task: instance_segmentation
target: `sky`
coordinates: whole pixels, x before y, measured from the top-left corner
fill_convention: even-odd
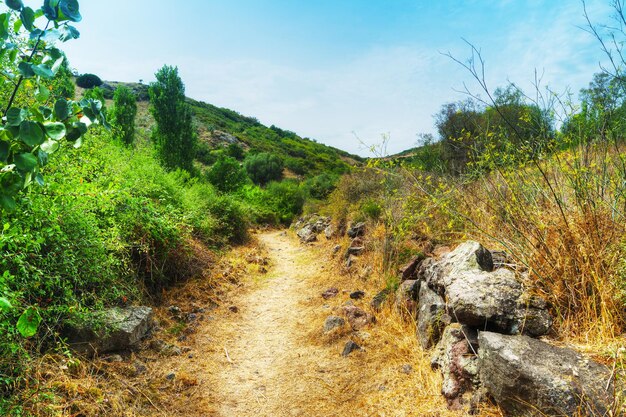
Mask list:
[[[597,42],[581,28],[585,25],[582,3],[578,0],[200,0],[174,1],[145,0],[79,0],[83,20],[77,25],[82,37],[63,45],[71,66],[81,73],[94,73],[109,81],[151,82],[157,70],[165,64],[177,66],[189,97],[255,117],[268,126],[272,124],[329,145],[368,157],[367,145],[380,144],[384,135],[389,138],[388,153],[394,153],[416,146],[419,133],[436,133],[433,116],[443,104],[466,98],[460,91],[466,86],[474,93],[480,92],[469,73],[447,56],[448,52],[464,62],[472,51],[464,39],[479,48],[485,60],[488,85],[492,88],[512,82],[531,92],[536,72],[542,76],[542,83],[559,92],[569,89],[575,93],[588,84],[604,58]],[[608,22],[611,13],[608,0],[587,0],[587,7],[593,21]]]

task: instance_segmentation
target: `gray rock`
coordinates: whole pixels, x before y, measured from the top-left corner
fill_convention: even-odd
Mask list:
[[[534,336],[539,336],[547,333],[553,321],[547,311],[545,302],[529,297],[524,291],[522,285],[513,271],[503,268],[493,271],[493,261],[489,252],[477,242],[468,241],[463,244],[437,261],[424,262],[420,271],[430,287],[445,295],[450,313],[454,320],[466,324],[509,334],[525,333]]]
[[[333,254],[337,254],[341,249],[341,245],[335,245],[333,248]]]
[[[440,341],[437,345],[431,360],[432,367],[441,371],[443,376],[442,394],[446,399],[450,408],[456,410],[469,409],[471,401],[473,389],[479,385],[478,364],[478,359],[476,355],[477,343],[477,332],[469,327],[455,323],[447,327],[444,331]]]
[[[65,333],[68,339],[68,343],[72,349],[80,353],[91,355],[98,353],[126,350],[135,347],[147,334],[153,324],[152,320],[153,312],[151,308],[142,306],[137,307],[113,308],[93,313],[87,318],[79,323],[68,323],[65,327]]]
[[[332,225],[328,225],[324,230],[324,234],[327,240],[331,240],[335,235],[335,230],[333,226]]]
[[[314,225],[307,224],[307,225],[298,230],[296,234],[300,238],[301,242],[305,243],[309,243],[313,242],[317,240],[317,235],[314,229]]]
[[[354,264],[356,259],[354,256],[350,255],[348,255],[347,259],[345,264],[348,269],[352,267]]]
[[[354,351],[358,350],[362,350],[362,349],[359,345],[352,341],[348,341],[345,346],[343,351],[342,354],[343,357],[347,357],[348,355]]]
[[[419,290],[417,313],[417,327],[416,325],[417,336],[421,346],[425,349],[430,348],[438,343],[445,325],[451,321],[449,317],[446,313],[446,306],[443,298],[433,291],[423,282]]]
[[[541,341],[524,336],[509,336],[488,332],[480,332],[478,339],[480,346],[479,355],[480,381],[507,415],[512,416],[576,415],[593,416],[602,416],[607,415],[615,401],[611,379],[612,374],[610,370],[570,349],[556,347]]]
[[[175,379],[176,375],[175,373],[170,373],[165,376],[165,378],[166,380],[171,381]]]
[[[387,287],[375,295],[372,300],[370,304],[371,307],[376,311],[380,311],[381,308],[384,303],[387,299],[390,293],[390,291]]]
[[[325,320],[324,327],[324,333],[328,333],[338,328],[342,328],[345,324],[345,320],[343,318],[335,316],[330,316]]]
[[[420,281],[416,280],[408,280],[402,282],[399,286],[396,292],[395,303],[396,309],[401,313],[408,313],[412,317],[417,317],[417,300],[419,295]]]
[[[347,235],[351,238],[355,238],[359,236],[363,236],[365,233],[366,226],[364,222],[362,222],[355,224],[351,225],[347,232]]]

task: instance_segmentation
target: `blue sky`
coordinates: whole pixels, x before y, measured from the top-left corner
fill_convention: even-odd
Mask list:
[[[368,154],[354,134],[367,144],[379,143],[383,134],[390,135],[389,151],[393,153],[416,145],[417,133],[434,133],[433,116],[443,103],[464,98],[458,91],[466,81],[473,90],[477,87],[466,72],[440,52],[449,52],[461,59],[468,58],[470,50],[461,38],[467,39],[481,49],[487,64],[487,79],[493,88],[510,80],[529,89],[536,69],[543,74],[543,81],[559,91],[569,87],[574,92],[587,85],[603,57],[597,43],[579,27],[584,25],[581,2],[577,0],[445,0],[433,1],[411,0],[191,0],[178,2],[151,0],[81,0],[83,20],[78,26],[82,37],[64,46],[71,64],[81,72],[93,72],[105,79],[123,81],[152,80],[154,72],[164,64],[177,65],[190,97],[235,110],[241,113],[355,153]],[[588,8],[593,19],[606,22],[610,15],[608,0],[587,0]]]

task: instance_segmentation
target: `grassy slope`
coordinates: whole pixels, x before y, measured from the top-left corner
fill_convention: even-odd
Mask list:
[[[275,127],[268,127],[262,124],[256,118],[244,116],[232,110],[215,106],[204,102],[188,99],[194,113],[201,144],[215,147],[212,132],[219,131],[227,133],[237,138],[249,152],[269,152],[277,155],[284,160],[288,169],[306,177],[326,173],[342,174],[348,171],[350,167],[363,162],[363,158],[300,136],[292,132]],[[124,85],[133,90],[140,100],[147,98],[147,85],[134,83],[106,82],[103,87]],[[140,102],[140,117],[142,108],[147,108],[147,102]]]

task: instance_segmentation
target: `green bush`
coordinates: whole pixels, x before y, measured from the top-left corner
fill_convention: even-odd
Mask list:
[[[76,80],[76,85],[82,88],[89,89],[101,86],[103,82],[97,75],[88,73],[78,76]]]
[[[284,224],[290,224],[294,218],[301,214],[305,200],[305,193],[296,181],[283,181],[281,182],[273,182],[268,185],[266,189],[269,198],[267,203],[276,214],[280,222]]]
[[[324,173],[315,177],[311,178],[306,181],[304,186],[308,193],[311,198],[318,199],[324,199],[328,197],[336,187],[336,184],[338,180],[338,177],[333,175]]]
[[[378,220],[382,213],[383,209],[380,203],[374,200],[366,200],[361,206],[361,210],[364,215],[369,218],[373,220]]]
[[[277,181],[281,179],[283,174],[284,164],[282,160],[278,156],[268,153],[258,153],[260,154],[249,155],[246,159],[244,165],[249,176],[255,184],[263,185],[271,181]]]
[[[224,193],[234,191],[244,185],[248,180],[246,171],[236,159],[222,156],[217,161],[210,169],[207,174],[207,179],[215,188]]]
[[[135,119],[137,112],[137,108],[136,97],[132,91],[126,87],[120,86],[115,90],[114,97],[114,106],[111,115],[112,120],[115,130],[114,136],[123,143],[129,146],[134,143],[135,129]]]
[[[232,158],[233,158],[237,160],[243,160],[245,156],[245,154],[244,150],[239,144],[235,143],[231,143],[227,148],[226,150],[226,154]]]

